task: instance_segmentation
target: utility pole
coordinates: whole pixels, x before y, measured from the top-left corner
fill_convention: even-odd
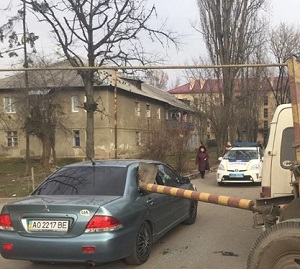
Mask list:
[[[115,69],[114,72],[114,119],[115,137],[115,159],[119,158],[118,157],[118,120],[117,113],[118,107],[117,100],[118,96],[117,87],[117,81],[118,77],[117,74],[117,69]]]
[[[28,62],[27,47],[26,38],[27,40],[26,32],[27,34],[26,27],[26,1],[23,1],[23,32],[24,52],[24,63],[23,67],[26,68],[28,68]],[[26,139],[26,175],[30,174],[29,173],[29,169],[30,155],[29,135],[27,130],[25,127]],[[25,70],[24,77],[25,81],[26,101],[26,114],[27,118],[29,116],[29,112],[28,93],[29,83],[28,72],[29,71]]]

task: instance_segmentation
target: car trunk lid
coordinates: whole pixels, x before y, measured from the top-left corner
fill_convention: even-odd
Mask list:
[[[84,233],[86,225],[98,210],[102,206],[110,202],[119,198],[118,196],[53,196],[30,196],[24,199],[5,205],[10,216],[15,231],[24,236],[42,237],[70,237],[77,236]]]

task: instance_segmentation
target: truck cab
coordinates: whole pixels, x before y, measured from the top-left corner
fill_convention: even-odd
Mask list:
[[[268,141],[266,146],[262,170],[262,189],[261,196],[262,198],[283,196],[291,194],[293,189],[291,183],[291,182],[295,180],[293,174],[290,169],[292,164],[296,159],[296,151],[293,146],[294,140],[294,132],[293,125],[292,108],[291,104],[284,104],[277,107],[271,122],[270,125]]]

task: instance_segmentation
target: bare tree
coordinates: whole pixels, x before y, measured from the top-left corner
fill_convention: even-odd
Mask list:
[[[15,101],[18,111],[17,116],[17,120],[24,131],[29,135],[37,137],[40,141],[42,145],[42,154],[40,162],[43,166],[47,166],[52,155],[54,165],[57,162],[55,146],[55,138],[58,132],[68,134],[68,130],[64,127],[67,121],[67,117],[64,112],[59,102],[58,98],[59,94],[63,88],[68,87],[70,83],[74,80],[77,75],[77,73],[71,70],[62,72],[57,70],[42,71],[36,71],[28,73],[29,80],[28,91],[24,92],[24,79],[25,73],[19,73],[12,77],[11,79],[15,85],[16,93]],[[37,62],[36,67],[54,66],[52,65],[54,64],[44,58],[36,58]]]
[[[146,82],[153,86],[166,91],[169,78],[167,73],[161,70],[147,70],[144,77]]]
[[[264,96],[266,96],[269,89],[268,84],[264,75],[267,71],[267,69],[262,67],[251,68],[247,67],[240,70],[238,79],[235,82],[236,91],[235,96],[234,114],[236,119],[235,124],[236,122],[237,138],[240,141],[256,141],[259,129],[261,108],[263,104]],[[267,49],[267,41],[265,33],[263,32],[256,34],[257,43],[262,45],[256,47],[249,57],[247,61],[254,64],[259,63],[261,64],[267,62],[267,57],[266,53]]]
[[[4,55],[8,55],[10,57],[18,57],[19,50],[23,50],[23,66],[27,69],[31,60],[30,54],[36,53],[35,43],[38,38],[33,32],[29,32],[27,25],[26,6],[25,0],[23,2],[21,8],[17,10],[17,13],[9,18],[7,23],[1,26],[0,27],[0,41],[4,44],[6,40],[8,45],[0,50],[0,57],[4,57]],[[29,172],[29,163],[30,155],[29,140],[29,136],[26,132],[26,174],[30,173]],[[26,70],[24,75],[25,85],[25,89],[27,92],[28,84],[28,74]],[[16,31],[18,24],[22,20],[23,31],[20,33]],[[6,7],[6,11],[10,11],[11,7],[11,3]],[[28,44],[31,49],[30,53],[28,51]]]
[[[264,87],[264,80],[262,76],[263,72],[259,69],[255,68],[248,68],[242,71],[241,78],[235,82],[238,84],[239,89],[235,96],[235,111],[236,121],[235,119],[237,134],[237,139],[240,141],[256,141],[257,139],[261,107],[263,101],[263,97],[266,93],[266,89]]]
[[[181,85],[181,79],[177,74],[176,76],[169,84],[168,88],[171,89],[177,88],[177,87]]]
[[[17,27],[18,29],[18,23],[23,22],[23,25],[26,25],[25,19],[26,12],[24,3],[19,8],[16,13],[9,17],[7,22],[0,26],[0,42],[6,45],[0,49],[0,58],[4,57],[6,54],[9,58],[19,56],[19,51],[23,51],[25,46],[28,44],[31,49],[30,53],[36,53],[35,42],[39,37],[32,32],[30,32],[26,26],[23,30],[24,31],[18,32]],[[10,11],[11,7],[9,4],[5,10],[6,12]]]
[[[180,123],[167,126],[165,123],[152,121],[148,123],[152,126],[148,130],[144,135],[140,153],[140,158],[148,158],[168,162],[171,157],[174,164],[174,168],[181,172],[186,171],[188,162],[187,160],[189,151],[188,143],[190,135],[190,131],[182,127]],[[172,139],[170,139],[170,134],[172,134]]]
[[[270,35],[270,50],[277,63],[285,63],[293,55],[298,55],[300,51],[300,30],[296,27],[282,22],[279,26],[271,30]],[[278,72],[275,71],[277,79],[274,84],[271,78],[269,80],[269,84],[271,88],[274,95],[277,105],[285,103],[290,102],[290,97],[289,84],[287,72],[287,67],[279,66],[278,68]]]
[[[198,0],[198,4],[200,16],[200,31],[203,35],[208,52],[209,58],[212,64],[220,64],[224,65],[235,64],[243,64],[249,62],[250,57],[260,45],[260,39],[255,38],[263,32],[268,23],[262,21],[260,14],[268,0],[247,0],[243,1],[237,0]],[[219,93],[220,111],[214,111],[216,123],[220,123],[222,127],[215,129],[217,144],[223,146],[228,139],[228,130],[229,132],[229,139],[233,139],[235,132],[233,126],[234,114],[234,82],[238,76],[239,72],[239,68],[225,68],[221,69],[215,69],[215,76],[219,83],[217,83]]]
[[[141,37],[148,35],[148,42],[153,42],[157,41],[162,45],[170,43],[176,44],[176,38],[172,32],[165,29],[164,25],[157,29],[151,28],[149,24],[150,19],[157,14],[154,6],[147,10],[146,0],[69,0],[55,1],[41,0],[37,1],[31,0],[25,0],[29,5],[40,21],[46,21],[51,27],[54,35],[64,55],[74,67],[79,67],[86,66],[91,67],[102,66],[108,63],[112,63],[118,65],[130,65],[134,62],[145,64],[153,62],[144,50]],[[90,69],[80,72],[85,86],[87,119],[86,134],[87,134],[86,147],[86,153],[90,158],[94,158],[94,113],[97,109],[97,104],[94,99],[94,92],[93,87],[96,82],[95,75],[95,71]],[[87,63],[79,56],[86,53]]]

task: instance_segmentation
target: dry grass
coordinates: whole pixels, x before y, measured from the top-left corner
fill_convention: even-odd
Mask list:
[[[21,197],[29,194],[33,191],[33,186],[37,186],[41,182],[49,175],[52,174],[51,167],[45,168],[41,166],[37,160],[30,160],[30,170],[28,175],[26,175],[26,164],[24,159],[18,158],[0,158],[0,198]],[[78,161],[77,159],[64,159],[59,162],[60,166],[73,162]]]
[[[21,158],[0,158],[0,198],[22,197],[27,195],[31,193],[34,187],[43,181],[46,177],[52,173],[51,167],[45,168],[42,167],[37,160],[31,160],[30,164],[30,168],[29,175],[25,175],[26,167],[25,160]],[[184,162],[184,166],[181,172],[184,175],[197,170],[195,163],[195,157],[196,153],[189,153],[185,158]],[[210,161],[211,167],[217,163],[217,158],[215,149],[211,147],[208,151],[210,157]],[[59,161],[58,166],[62,166],[74,162],[81,161],[81,159],[63,159]],[[177,169],[176,165],[177,163],[177,156],[172,156],[168,158],[167,162],[175,168]]]

